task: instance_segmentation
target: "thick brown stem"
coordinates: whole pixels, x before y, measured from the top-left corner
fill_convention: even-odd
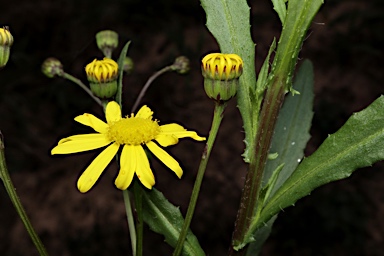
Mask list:
[[[258,128],[255,140],[253,146],[253,152],[251,156],[248,172],[246,176],[245,184],[243,190],[233,236],[233,242],[228,255],[245,255],[246,247],[238,251],[233,249],[233,245],[238,245],[243,242],[246,233],[249,227],[250,221],[257,215],[260,210],[261,205],[258,205],[258,198],[261,187],[261,183],[265,166],[267,159],[275,125],[284,97],[285,91],[285,84],[280,77],[275,76],[270,87],[269,88],[266,93],[263,104]]]

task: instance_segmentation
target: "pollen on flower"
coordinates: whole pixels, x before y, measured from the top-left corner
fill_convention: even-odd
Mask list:
[[[148,142],[154,139],[160,132],[160,127],[157,122],[150,119],[147,119],[135,117],[129,117],[123,118],[116,122],[110,125],[107,135],[109,139],[121,145],[125,144],[128,145],[140,145]]]

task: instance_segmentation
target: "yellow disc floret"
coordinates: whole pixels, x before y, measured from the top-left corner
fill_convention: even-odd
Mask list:
[[[132,116],[132,117],[123,118],[109,126],[108,134],[107,135],[109,139],[121,145],[141,145],[153,140],[160,132],[160,127],[157,122],[149,119],[140,118]]]

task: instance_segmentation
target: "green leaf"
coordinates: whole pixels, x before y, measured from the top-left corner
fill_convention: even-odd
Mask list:
[[[284,26],[286,14],[287,11],[285,2],[287,1],[283,0],[272,0],[272,2],[274,6],[273,8],[277,13],[283,26]]]
[[[122,50],[118,59],[119,74],[118,83],[118,88],[116,96],[116,101],[121,107],[122,103],[122,92],[123,82],[122,84],[123,76],[123,70],[124,60],[127,55],[128,49],[131,42],[130,41],[126,43]]]
[[[257,100],[260,104],[261,103],[265,90],[267,87],[267,81],[269,69],[270,57],[273,51],[274,53],[276,46],[276,39],[274,38],[272,43],[269,49],[268,53],[260,70],[259,75],[257,80],[256,89],[256,94]]]
[[[327,183],[349,177],[353,171],[359,168],[369,166],[376,162],[384,159],[384,96],[381,96],[365,109],[352,115],[346,123],[334,134],[328,137],[314,154],[303,160],[294,172],[273,196],[265,206],[262,211],[258,220],[258,226],[267,221],[282,209],[293,204],[299,199],[307,195],[316,188]]]
[[[243,119],[245,134],[245,142],[247,146],[253,143],[252,139],[255,133],[258,114],[258,109],[252,108],[250,95],[253,95],[256,88],[255,59],[255,45],[251,38],[250,27],[250,9],[245,0],[201,0],[201,3],[206,13],[207,19],[207,27],[212,34],[216,38],[222,53],[233,53],[237,54],[243,59],[244,63],[243,73],[240,79],[240,84],[237,93],[237,103]],[[248,149],[244,152],[245,161],[249,161]]]
[[[248,248],[247,249],[246,256],[255,256],[259,254],[261,250],[263,245],[270,234],[271,233],[273,224],[277,217],[277,215],[273,216],[268,222],[257,230],[254,236],[256,239],[250,243]]]
[[[288,0],[288,7],[284,25],[273,64],[272,65],[272,74],[269,78],[271,82],[275,76],[284,78],[284,84],[287,90],[291,90],[291,84],[294,70],[301,47],[308,28],[310,26],[311,22],[322,4],[323,4],[323,0]]]
[[[267,202],[269,196],[272,196],[276,191],[288,178],[296,168],[304,155],[304,150],[310,137],[309,131],[311,126],[313,114],[312,110],[313,106],[314,92],[313,94],[314,82],[313,65],[309,60],[305,60],[302,64],[295,78],[294,84],[294,88],[300,91],[300,95],[287,94],[284,104],[279,114],[272,140],[270,152],[275,152],[279,155],[276,159],[268,160],[264,172],[263,179],[264,189],[270,190],[265,193],[266,198],[262,201]],[[245,241],[242,246],[253,240],[257,241],[262,240],[266,241],[267,237],[261,237],[257,234],[269,235],[269,233],[257,231],[258,220],[254,219],[251,223],[250,227],[247,233]],[[268,226],[272,226],[274,222],[268,222]],[[282,167],[281,172],[279,169]]]
[[[143,191],[143,216],[144,220],[154,232],[164,235],[165,241],[173,247],[175,247],[182,227],[184,222],[183,218],[178,207],[176,207],[167,200],[162,193],[154,188],[150,191],[146,190]],[[182,255],[198,256],[205,255],[199,244],[197,239],[190,230],[185,240]]]
[[[282,185],[297,167],[304,155],[304,150],[310,137],[309,131],[311,126],[313,115],[313,106],[314,94],[313,90],[314,86],[314,82],[313,65],[309,60],[305,60],[302,64],[295,78],[293,87],[300,92],[300,95],[287,94],[284,104],[279,114],[271,145],[270,152],[278,152],[278,159],[268,161],[264,172],[263,183],[267,183],[275,169],[282,164],[284,164],[284,168],[282,169],[274,187],[273,187],[271,195]]]

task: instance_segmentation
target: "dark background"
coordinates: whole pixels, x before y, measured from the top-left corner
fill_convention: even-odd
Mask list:
[[[48,79],[40,71],[41,63],[48,57],[55,57],[61,60],[66,71],[85,81],[84,66],[95,58],[103,55],[97,50],[94,34],[101,30],[110,28],[120,34],[120,48],[113,54],[116,59],[125,41],[132,40],[129,55],[135,63],[134,73],[124,79],[124,110],[127,114],[145,81],[155,71],[172,63],[176,56],[185,55],[191,59],[191,72],[184,76],[169,72],[156,80],[143,101],[154,109],[156,117],[164,123],[176,121],[204,136],[208,134],[214,104],[204,94],[200,72],[200,60],[206,53],[219,50],[216,42],[205,27],[205,15],[198,1],[147,0],[83,1],[14,0],[0,3],[0,24],[9,26],[15,40],[8,65],[0,73],[0,128],[5,138],[7,162],[14,184],[32,222],[51,255],[130,255],[130,246],[121,191],[115,189],[113,183],[118,168],[113,164],[105,171],[98,184],[87,194],[78,193],[75,185],[78,177],[99,151],[52,157],[49,152],[61,137],[89,131],[72,120],[76,115],[89,112],[103,118],[101,110],[79,87],[62,79]],[[330,133],[337,131],[351,114],[366,107],[384,91],[383,82],[384,5],[381,0],[361,1],[335,0],[326,2],[313,22],[299,58],[311,58],[315,67],[315,114],[311,131],[312,136],[305,153],[309,156]],[[384,245],[384,178],[383,165],[379,163],[370,168],[357,171],[348,179],[323,186],[281,213],[261,255],[384,255]],[[243,151],[241,118],[233,100],[228,108],[206,174],[192,227],[207,255],[225,255],[229,244],[246,169],[240,156]],[[156,177],[156,187],[185,213],[201,153],[204,143],[184,140],[168,150],[183,165],[185,173],[181,181],[154,158],[151,163]],[[4,189],[0,187],[0,255],[38,255],[35,250]],[[274,36],[279,37],[280,25],[269,1],[247,1],[252,8],[252,36],[257,45],[257,67],[259,68]],[[163,238],[146,229],[145,255],[170,255],[172,249],[163,242]]]

